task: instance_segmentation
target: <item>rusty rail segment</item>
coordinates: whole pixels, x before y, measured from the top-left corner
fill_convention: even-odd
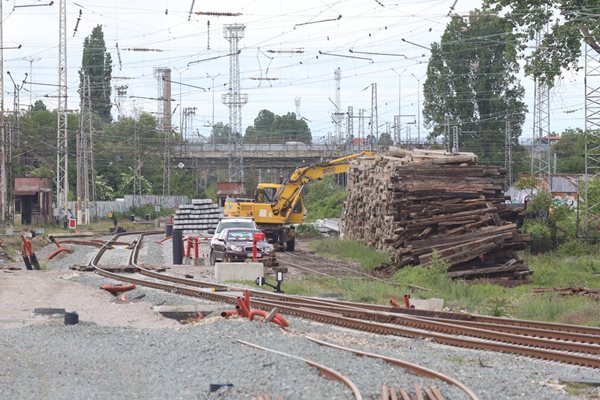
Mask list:
[[[598,346],[588,344],[556,341],[505,333],[435,321],[397,313],[376,312],[371,309],[360,309],[361,303],[335,302],[327,308],[327,302],[296,296],[286,296],[279,294],[256,291],[252,291],[253,297],[253,306],[267,311],[275,307],[281,312],[286,314],[330,324],[374,333],[419,338],[429,338],[438,343],[474,349],[484,349],[585,366],[600,369],[600,358],[574,353],[579,352],[598,354]],[[230,293],[224,292],[218,293],[212,292],[211,288],[218,287],[233,291],[241,291],[240,287],[213,284],[174,277],[149,271],[140,268],[140,272],[161,280],[176,281],[184,285],[201,286],[198,290],[128,277],[102,270],[97,265],[106,247],[102,247],[90,263],[99,274],[114,279],[133,283],[184,295],[203,298],[213,301],[235,304],[236,300],[235,292]],[[132,250],[131,263],[135,263],[142,237],[151,233],[142,233]],[[466,332],[481,339],[477,340],[469,338],[448,335],[447,333],[464,336]],[[127,234],[118,234],[115,239]],[[372,322],[368,318],[377,320]],[[315,309],[310,308],[316,304]]]
[[[313,338],[307,336],[307,339],[321,345],[331,347],[339,350],[348,351],[361,356],[365,356],[380,359],[392,364],[402,367],[418,375],[423,376],[428,378],[439,379],[451,385],[456,386],[465,392],[470,399],[475,400],[479,399],[477,395],[469,388],[461,382],[441,373],[422,366],[405,361],[399,359],[362,351],[338,345]]]
[[[236,342],[247,346],[282,355],[302,361],[318,369],[321,375],[333,380],[336,380],[344,384],[350,388],[354,396],[358,400],[362,400],[363,398],[357,387],[350,379],[333,369],[311,360],[265,347],[238,339]]]

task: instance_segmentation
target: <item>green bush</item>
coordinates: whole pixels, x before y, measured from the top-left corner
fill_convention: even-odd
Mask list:
[[[301,224],[296,227],[296,231],[297,237],[302,238],[317,238],[322,236],[321,232],[311,224]]]
[[[343,206],[347,196],[346,190],[336,184],[332,176],[328,176],[321,180],[312,183],[306,188],[305,205],[307,212],[306,220],[314,222],[318,219],[329,218],[339,218],[342,212]]]
[[[331,256],[339,259],[356,261],[365,268],[370,270],[382,264],[388,264],[390,260],[388,255],[377,251],[354,240],[326,239],[312,242],[310,245],[311,249],[318,253]]]
[[[564,256],[575,256],[600,255],[600,249],[598,245],[587,243],[585,241],[577,239],[572,239],[560,245],[557,251],[559,255]]]

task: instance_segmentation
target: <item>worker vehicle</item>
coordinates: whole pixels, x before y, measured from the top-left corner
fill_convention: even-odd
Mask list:
[[[256,260],[265,263],[272,264],[275,258],[273,245],[264,240],[260,240],[254,243],[255,234],[262,234],[261,230],[249,228],[227,228],[222,230],[211,244],[210,257],[210,265],[215,265],[216,262],[242,262],[248,259],[254,258],[254,247],[256,244]]]
[[[304,203],[302,192],[305,185],[312,181],[320,179],[325,176],[344,173],[348,171],[350,161],[363,156],[370,156],[374,154],[368,151],[349,155],[322,163],[298,168],[291,172],[288,178],[281,184],[269,183],[259,183],[252,200],[230,198],[226,199],[224,207],[224,215],[228,217],[249,217],[253,218],[259,229],[265,233],[269,242],[278,245],[285,246],[287,251],[295,251],[295,225],[302,223],[305,214]]]

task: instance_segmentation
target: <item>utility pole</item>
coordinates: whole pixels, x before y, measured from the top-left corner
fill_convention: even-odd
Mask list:
[[[373,144],[377,145],[379,138],[378,113],[377,100],[377,83],[372,83],[371,100],[371,125],[370,129],[371,135],[371,150],[373,150]]]
[[[13,200],[9,199],[7,190],[9,185],[7,182],[7,161],[6,152],[7,148],[6,143],[6,135],[4,119],[4,95],[3,50],[3,25],[0,23],[0,139],[1,143],[0,150],[0,212],[2,220],[7,222],[8,204]],[[3,2],[0,0],[0,21],[3,21]]]
[[[508,189],[512,185],[513,179],[512,151],[513,143],[511,121],[507,120],[505,124],[505,159],[506,181],[506,188]]]
[[[216,74],[218,75],[211,76],[211,75],[207,73],[207,77],[212,80],[212,85],[211,89],[212,93],[212,110],[211,127],[211,131],[212,143],[214,146],[214,126],[215,120],[214,122],[215,102],[215,87],[214,82],[217,77],[221,75],[221,73]]]
[[[59,0],[59,32],[58,91],[57,126],[57,164],[56,185],[57,189],[56,202],[56,216],[68,217],[68,158],[67,113],[67,69],[66,16],[66,0]]]
[[[342,143],[341,137],[342,127],[342,118],[343,114],[341,111],[341,68],[337,67],[334,71],[335,87],[335,111],[333,115],[333,119],[335,126],[337,145]]]
[[[362,142],[365,136],[364,122],[365,116],[365,109],[359,109],[359,117],[358,136],[358,140],[359,146],[358,150],[361,151],[362,149]]]
[[[42,59],[39,57],[24,57],[23,60],[28,61],[30,64],[29,81],[30,79],[29,88],[29,105],[31,110],[33,108],[32,97],[32,79],[33,81],[32,74],[32,66],[33,62],[39,61]]]
[[[142,191],[141,184],[141,169],[142,165],[141,156],[140,135],[137,124],[138,118],[137,111],[134,111],[135,115],[134,116],[134,159],[133,192],[133,201],[135,206],[140,206],[141,200]]]
[[[116,96],[115,95],[116,104],[118,112],[118,118],[120,119],[122,118],[124,114],[123,109],[123,103],[127,93],[128,85],[117,85],[119,86],[115,86]]]
[[[170,183],[171,167],[170,163],[171,155],[171,138],[172,134],[171,123],[171,68],[155,68],[154,72],[158,82],[158,102],[159,128],[163,133],[164,138],[163,157],[163,180],[162,193],[164,197],[170,195]]]

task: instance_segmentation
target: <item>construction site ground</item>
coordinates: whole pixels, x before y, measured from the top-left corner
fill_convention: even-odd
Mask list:
[[[137,328],[160,328],[181,326],[178,322],[162,317],[151,309],[153,305],[143,300],[129,303],[125,306],[106,307],[106,303],[114,303],[114,297],[106,291],[76,282],[74,278],[83,274],[93,274],[93,272],[82,272],[69,269],[77,261],[79,266],[97,249],[78,246],[64,246],[75,250],[73,254],[60,255],[51,261],[47,260],[48,255],[57,247],[52,244],[46,245],[39,239],[34,241],[38,258],[44,270],[26,270],[23,262],[19,256],[4,259],[0,271],[0,328],[6,328],[43,323],[48,320],[48,316],[32,313],[35,308],[63,308],[67,311],[76,310],[81,315],[85,315],[85,320],[103,326],[129,326]],[[312,274],[347,275],[349,269],[359,269],[357,265],[314,255],[308,248],[308,241],[300,240],[293,255],[286,253],[277,253],[281,266],[287,267],[286,280],[294,279]],[[214,268],[205,260],[204,265],[191,265],[191,261],[186,261],[184,265],[173,265],[170,256],[171,243],[164,243],[163,260],[155,260],[157,264],[167,267],[171,273],[192,276],[197,279],[214,279]],[[299,268],[286,264],[287,261],[309,269]]]

